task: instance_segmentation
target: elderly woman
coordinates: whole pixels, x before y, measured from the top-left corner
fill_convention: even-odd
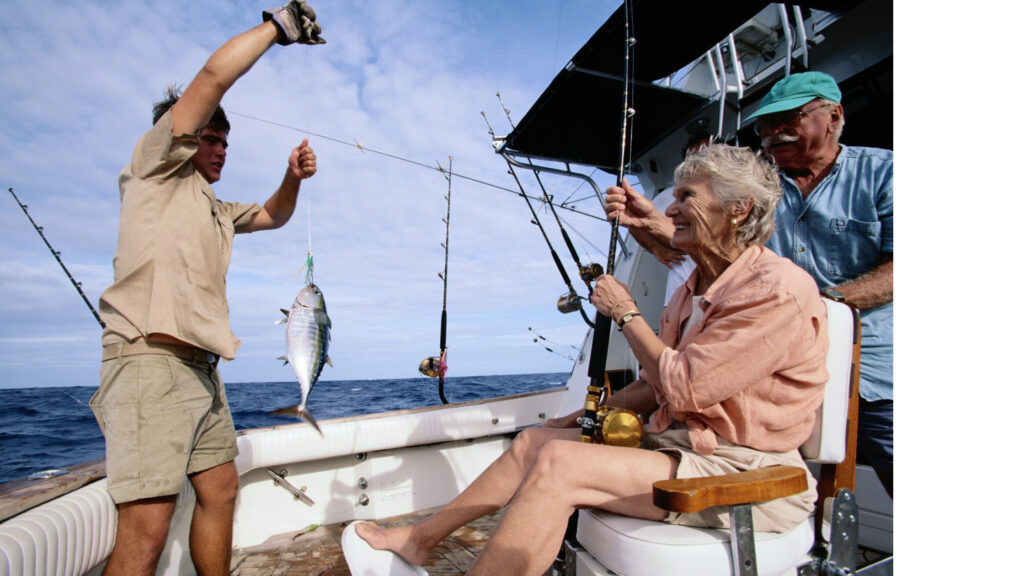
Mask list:
[[[508,506],[504,519],[469,574],[541,574],[555,559],[570,516],[575,508],[598,508],[633,517],[703,526],[727,527],[728,511],[712,509],[699,514],[672,516],[652,503],[652,483],[665,478],[708,476],[781,464],[805,466],[796,448],[809,437],[827,377],[825,362],[828,347],[825,312],[814,281],[802,270],[762,246],[773,230],[773,214],[781,192],[774,167],[748,149],[712,144],[684,161],[675,171],[674,201],[665,212],[675,225],[671,245],[690,254],[698,267],[677,291],[661,317],[659,337],[638,314],[626,286],[606,274],[596,281],[592,301],[597,310],[617,322],[644,369],[637,380],[609,399],[608,404],[651,416],[642,449],[580,443],[576,419],[582,412],[549,421],[545,427],[524,430],[498,459],[459,496],[435,514],[416,524],[386,530],[369,523],[357,524],[354,531],[374,548],[391,550],[415,565],[424,561],[433,547],[459,526]],[[754,506],[754,523],[759,531],[783,531],[806,519],[814,506],[814,482],[808,473],[809,490],[802,494]],[[625,189],[609,188],[609,199],[625,199]]]

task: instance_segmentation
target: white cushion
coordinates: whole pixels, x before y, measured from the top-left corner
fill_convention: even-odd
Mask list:
[[[638,519],[596,510],[580,510],[577,531],[577,539],[583,547],[609,569],[622,576],[677,575],[731,575],[730,533],[726,530],[696,528]],[[813,543],[813,523],[809,519],[786,533],[755,533],[755,545],[758,573],[762,576],[782,575],[800,563]]]
[[[817,419],[810,438],[801,446],[800,451],[805,460],[821,463],[841,463],[845,456],[847,415],[851,377],[853,345],[857,328],[852,310],[845,304],[823,298],[827,310],[828,320],[828,329],[830,344],[826,362],[829,376],[822,405],[817,409]]]

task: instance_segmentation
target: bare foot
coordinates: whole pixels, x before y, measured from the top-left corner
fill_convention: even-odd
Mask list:
[[[355,526],[355,532],[372,547],[379,550],[388,550],[394,552],[412,565],[421,565],[427,560],[431,548],[422,545],[416,540],[412,526],[400,526],[388,529],[383,528],[373,523],[363,522]]]

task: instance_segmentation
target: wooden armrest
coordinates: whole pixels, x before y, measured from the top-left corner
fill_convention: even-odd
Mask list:
[[[712,506],[724,506],[765,501],[796,494],[807,490],[806,470],[799,467],[778,465],[737,473],[718,476],[661,480],[654,483],[653,501],[656,506],[666,510],[683,513],[698,512]]]

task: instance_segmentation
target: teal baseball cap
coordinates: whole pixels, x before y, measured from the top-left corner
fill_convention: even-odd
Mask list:
[[[778,81],[760,103],[757,111],[747,118],[747,121],[760,116],[796,109],[813,100],[821,98],[836,102],[841,102],[841,93],[837,84],[831,76],[821,72],[813,71],[793,74]]]

